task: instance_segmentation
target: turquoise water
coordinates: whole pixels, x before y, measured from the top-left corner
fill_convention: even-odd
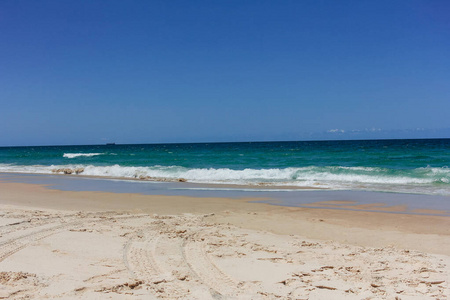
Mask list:
[[[450,139],[429,139],[421,140],[328,141],[298,142],[224,143],[178,144],[112,145],[28,147],[0,147],[0,172],[49,174],[58,169],[83,170],[77,176],[93,176],[175,181],[182,179],[195,183],[236,184],[256,186],[264,185],[275,188],[282,186],[325,188],[340,190],[363,190],[450,195]]]

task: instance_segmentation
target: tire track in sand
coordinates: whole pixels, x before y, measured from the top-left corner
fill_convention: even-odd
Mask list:
[[[8,257],[27,247],[36,242],[58,233],[65,230],[69,228],[75,228],[81,225],[86,225],[93,222],[101,222],[112,221],[119,219],[139,218],[145,216],[121,216],[113,218],[111,213],[105,213],[103,214],[98,214],[94,217],[90,217],[82,216],[77,221],[64,222],[64,220],[59,217],[58,224],[51,226],[12,238],[10,238],[0,243],[0,263]],[[41,227],[47,226],[52,223],[47,223],[40,226]]]
[[[219,268],[209,256],[205,248],[205,242],[185,239],[183,243],[183,255],[187,263],[194,273],[211,289],[212,295],[216,298],[231,297],[235,297],[239,295],[238,283]]]
[[[143,280],[148,283],[153,293],[159,297],[172,298],[187,297],[193,299],[203,299],[210,298],[221,299],[235,296],[239,294],[238,284],[214,264],[205,251],[203,242],[197,242],[198,228],[194,232],[185,229],[191,221],[193,227],[200,226],[199,220],[192,218],[177,219],[155,220],[152,226],[142,230],[129,239],[124,246],[123,260],[130,274],[137,280]]]
[[[63,223],[36,231],[14,238],[9,239],[1,243],[0,244],[0,262],[4,260],[8,257],[32,244],[33,243],[48,237],[57,233],[71,226],[75,226],[81,224],[81,221],[74,221],[76,222]]]
[[[176,238],[172,239],[167,239],[167,237],[159,235],[154,231],[150,229],[146,229],[139,232],[128,241],[124,248],[124,255],[123,253],[124,262],[131,275],[137,280],[142,280],[146,282],[154,296],[166,298],[179,298],[184,297],[190,293],[190,291],[186,284],[181,284],[182,280],[185,283],[192,275],[185,272],[190,270],[184,262],[184,266],[178,262],[182,261],[181,248],[181,240]]]

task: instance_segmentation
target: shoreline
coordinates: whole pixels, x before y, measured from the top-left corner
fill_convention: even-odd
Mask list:
[[[428,184],[422,185],[396,184],[392,184],[368,182],[336,182],[323,180],[307,185],[296,185],[291,182],[270,182],[242,182],[234,183],[227,181],[202,182],[182,177],[170,178],[172,177],[165,177],[139,176],[135,174],[133,177],[98,175],[84,175],[84,170],[78,173],[78,168],[56,169],[60,172],[37,173],[31,172],[1,171],[0,176],[53,176],[61,178],[96,179],[130,182],[153,183],[184,184],[193,188],[202,189],[225,190],[229,189],[253,191],[352,191],[417,195],[436,196],[450,198],[450,191]],[[66,174],[64,170],[71,170]]]
[[[314,239],[333,240],[352,243],[356,245],[375,247],[385,245],[376,240],[365,239],[364,234],[368,236],[382,236],[386,230],[393,234],[389,240],[390,244],[425,251],[436,251],[442,254],[450,253],[450,240],[445,243],[436,242],[415,245],[414,240],[408,240],[404,245],[398,241],[404,241],[402,234],[442,235],[450,238],[450,217],[437,215],[398,214],[393,211],[375,211],[336,209],[329,203],[319,208],[313,206],[305,207],[280,206],[262,202],[263,198],[240,198],[173,196],[165,195],[146,195],[131,193],[96,192],[80,191],[64,191],[48,188],[44,185],[25,183],[4,182],[0,180],[0,189],[3,193],[0,197],[0,205],[11,205],[28,209],[52,209],[66,211],[82,211],[86,212],[107,211],[169,215],[186,213],[197,214],[214,214],[211,220],[222,223],[229,223],[240,227],[255,229],[259,228],[279,234],[298,234]],[[347,231],[355,229],[363,231],[357,237],[349,235]],[[267,224],[263,222],[270,219]]]
[[[382,212],[398,214],[429,215],[450,217],[450,197],[446,196],[408,193],[400,193],[352,190],[310,189],[292,189],[253,188],[249,186],[233,186],[211,185],[183,182],[144,182],[140,180],[122,180],[110,178],[62,175],[22,174],[18,173],[10,174],[0,173],[0,181],[21,183],[38,184],[46,186],[50,189],[73,192],[77,191],[106,192],[124,194],[138,194],[158,196],[185,196],[197,198],[254,198],[253,203],[263,203],[278,206],[312,208],[317,209],[347,210],[373,212]]]
[[[151,178],[123,177],[105,176],[101,176],[77,174],[49,173],[33,173],[1,172],[0,175],[2,174],[14,176],[28,175],[45,176],[59,176],[69,178],[77,178],[113,180],[124,181],[158,183],[183,183],[195,186],[209,188],[223,188],[259,190],[259,189],[276,190],[280,189],[283,190],[331,190],[328,188],[313,186],[301,186],[285,185],[253,184],[243,185],[245,184],[219,183],[203,183],[187,181],[183,178],[173,178],[175,179],[153,177]]]

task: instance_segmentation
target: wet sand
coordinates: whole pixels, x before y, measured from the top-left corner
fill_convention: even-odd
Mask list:
[[[395,299],[443,299],[449,295],[450,263],[450,218],[446,216],[399,214],[403,207],[391,207],[387,213],[360,210],[350,202],[321,202],[311,206],[323,208],[287,207],[252,202],[259,198],[203,198],[180,196],[164,196],[121,193],[60,191],[35,184],[0,182],[0,284],[0,297],[64,298],[147,299],[157,298],[176,299],[215,299],[219,298],[240,299],[361,299],[368,298]],[[378,207],[385,205],[373,203]]]

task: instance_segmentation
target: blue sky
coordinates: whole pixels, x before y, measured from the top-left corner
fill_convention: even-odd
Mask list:
[[[430,0],[418,1],[241,1],[44,1],[2,0],[0,7],[0,145],[100,144],[105,142],[132,143],[377,138],[450,137],[450,2]]]

